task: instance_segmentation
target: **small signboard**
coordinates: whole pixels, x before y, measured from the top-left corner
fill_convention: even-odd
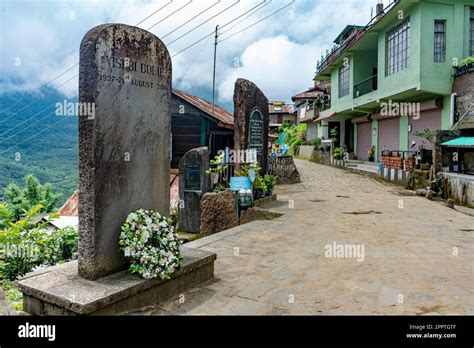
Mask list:
[[[257,149],[258,154],[262,154],[264,146],[263,139],[263,118],[262,114],[258,109],[254,109],[251,113],[249,120],[249,148],[253,149]]]
[[[201,189],[201,166],[197,164],[197,165],[192,164],[194,165],[186,165],[185,168],[185,188],[183,188],[187,191],[200,191]]]
[[[250,181],[249,177],[245,176],[246,177],[231,177],[230,180],[230,189],[231,191],[250,190],[252,189],[251,181]]]
[[[256,177],[255,171],[252,169],[250,169],[248,175],[249,178],[252,184],[255,181]]]

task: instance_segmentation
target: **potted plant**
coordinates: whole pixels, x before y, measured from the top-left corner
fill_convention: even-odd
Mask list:
[[[266,195],[271,197],[273,188],[276,186],[276,178],[272,175],[265,175],[264,177],[264,181],[267,188],[267,192]]]
[[[341,148],[334,148],[333,153],[333,158],[337,160],[341,160],[343,156],[343,149]]]
[[[212,186],[215,187],[214,192],[219,192],[226,188],[222,186],[224,185],[219,184],[219,179],[220,175],[224,173],[228,166],[224,162],[224,153],[221,154],[216,156],[215,156],[213,160],[210,160],[210,166],[206,173],[210,175],[211,183]]]
[[[255,199],[259,199],[265,197],[266,193],[267,193],[268,189],[265,183],[264,179],[261,175],[257,174],[255,178],[255,180],[253,184]]]
[[[367,151],[369,158],[367,159],[371,162],[374,162],[375,158],[376,147],[374,146],[373,146]]]

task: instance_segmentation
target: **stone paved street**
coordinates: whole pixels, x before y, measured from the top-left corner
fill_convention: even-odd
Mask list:
[[[387,186],[366,177],[340,169],[297,160],[303,183],[277,187],[278,201],[271,206],[271,210],[285,215],[272,221],[257,221],[193,242],[189,246],[217,252],[215,279],[157,306],[144,308],[132,313],[142,315],[177,314],[355,314],[474,314],[474,218],[446,207],[441,203],[414,196],[399,187]],[[325,258],[325,245],[340,244],[364,245],[365,257],[362,262],[355,258]]]

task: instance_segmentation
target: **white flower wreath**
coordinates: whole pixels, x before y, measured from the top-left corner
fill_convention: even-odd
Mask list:
[[[131,262],[130,268],[131,272],[141,275],[143,278],[148,279],[159,277],[162,279],[169,279],[171,275],[182,263],[183,257],[180,253],[180,243],[177,238],[171,220],[154,211],[142,209],[138,211],[130,214],[123,225],[119,243],[120,248]]]

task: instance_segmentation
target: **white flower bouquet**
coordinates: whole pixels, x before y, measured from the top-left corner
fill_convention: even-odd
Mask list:
[[[150,279],[159,277],[162,279],[169,279],[171,275],[182,263],[183,257],[180,253],[180,243],[176,235],[171,219],[165,217],[154,211],[142,209],[130,214],[121,228],[121,233],[119,242],[120,248],[131,262],[130,269],[132,273],[141,275],[144,279]]]

